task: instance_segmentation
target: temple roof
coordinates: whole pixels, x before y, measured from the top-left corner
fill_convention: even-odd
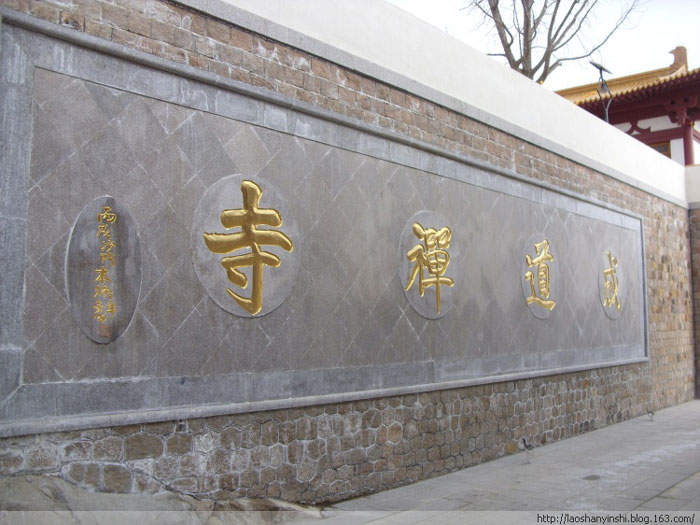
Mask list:
[[[696,78],[700,69],[688,70],[687,61],[687,53],[685,47],[679,46],[670,52],[674,57],[673,63],[667,67],[617,78],[606,80],[611,96],[617,100],[619,97],[636,93],[646,92],[647,90],[664,86],[676,86],[679,82],[684,83],[682,79]],[[585,106],[590,103],[600,104],[600,98],[597,91],[599,83],[597,82],[556,91],[559,95],[580,106]]]

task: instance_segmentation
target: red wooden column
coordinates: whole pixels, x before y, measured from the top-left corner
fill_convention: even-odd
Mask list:
[[[684,159],[684,163],[686,166],[694,164],[694,149],[693,128],[694,122],[686,118],[683,124],[683,137]]]

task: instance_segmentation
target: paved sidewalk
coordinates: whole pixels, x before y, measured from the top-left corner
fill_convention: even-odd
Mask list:
[[[324,510],[321,519],[314,522],[326,525],[345,523],[395,523],[536,522],[536,511],[550,511],[553,516],[564,515],[560,511],[611,511],[603,514],[619,515],[621,511],[632,511],[640,516],[643,511],[669,512],[682,511],[677,516],[697,517],[700,524],[700,399],[657,412],[653,417],[644,416],[541,447],[412,485],[340,503]],[[525,513],[492,511],[530,511]]]

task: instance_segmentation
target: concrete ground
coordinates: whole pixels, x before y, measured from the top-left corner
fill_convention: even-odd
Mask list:
[[[155,496],[91,494],[55,478],[23,477],[0,480],[0,523],[86,523],[95,524],[172,523],[212,525],[235,523],[313,523],[321,525],[378,523],[397,524],[492,523],[590,523],[625,523],[620,514],[630,523],[693,523],[700,518],[700,404],[698,400],[571,438],[412,485],[344,502],[322,509],[286,505],[282,511],[259,510],[229,511],[230,506],[212,502],[201,502],[175,493]]]
[[[564,515],[579,516],[591,511],[603,511],[601,516],[618,516],[622,512],[651,517],[648,522],[665,522],[662,514],[671,512],[669,518],[689,516],[700,520],[700,399],[658,412],[651,417],[647,415],[571,438],[412,485],[337,504],[323,511],[324,525],[347,523],[374,523],[373,519],[386,523],[495,523],[514,522],[531,523],[544,522],[544,511],[564,523]],[[684,519],[675,521],[690,523]]]

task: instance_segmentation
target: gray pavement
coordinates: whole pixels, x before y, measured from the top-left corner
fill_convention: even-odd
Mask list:
[[[92,494],[52,477],[21,477],[0,479],[0,523],[87,523],[94,524],[173,523],[211,525],[234,523],[310,523],[322,525],[366,524],[525,523],[693,523],[700,518],[700,399],[635,419],[432,479],[365,497],[339,503],[323,509],[282,504],[283,511],[262,510],[278,503],[270,500],[261,507],[259,502],[207,502],[172,493],[155,496],[138,495]],[[232,511],[225,510],[230,508],[255,509]]]
[[[602,511],[602,515],[618,516],[622,511],[653,518],[654,514],[680,511],[668,518],[700,515],[700,401],[697,400],[657,412],[651,417],[647,415],[544,446],[408,486],[340,503],[323,511],[321,523],[445,523],[482,522],[491,518],[497,522],[536,522],[538,513],[549,512],[552,516],[581,515],[593,511]]]

